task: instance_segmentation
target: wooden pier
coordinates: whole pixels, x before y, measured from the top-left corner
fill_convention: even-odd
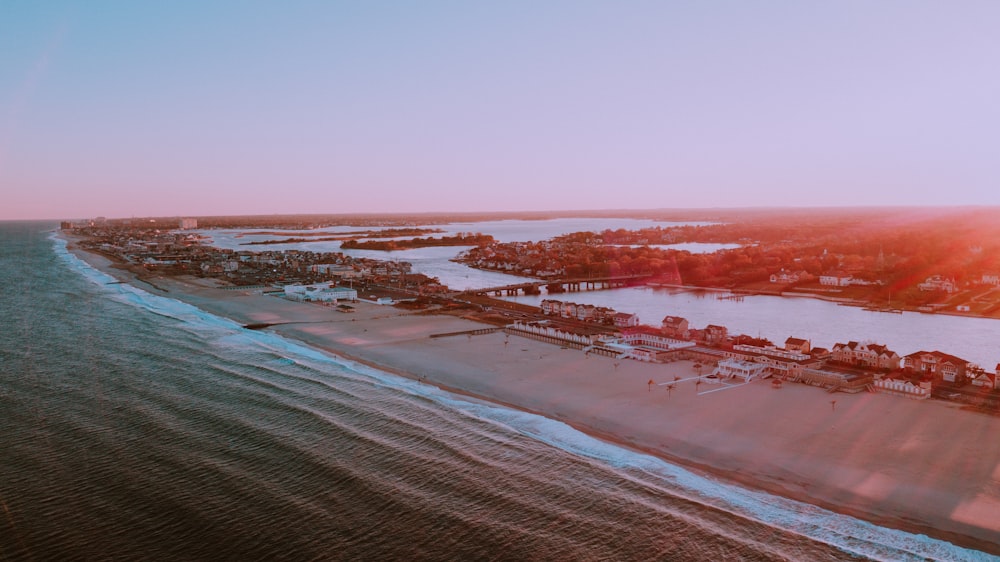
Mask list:
[[[546,287],[548,293],[552,294],[566,292],[607,289],[634,285],[637,281],[650,277],[652,274],[636,274],[638,275],[597,277],[587,278],[572,278],[553,280],[541,280],[468,290],[452,293],[452,298],[464,295],[474,295],[515,296],[522,293],[527,294],[539,294],[542,287]]]

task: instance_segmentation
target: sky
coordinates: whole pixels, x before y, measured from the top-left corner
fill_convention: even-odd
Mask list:
[[[572,0],[303,2],[209,1],[139,2],[92,0],[77,2],[0,0],[0,220],[18,219],[295,213],[418,212],[684,208],[765,206],[1000,205],[1000,1],[604,1]]]

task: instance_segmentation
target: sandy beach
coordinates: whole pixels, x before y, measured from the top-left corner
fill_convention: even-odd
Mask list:
[[[329,307],[217,287],[210,280],[159,277],[136,283],[145,290],[181,300],[241,323],[276,324],[268,329],[338,355],[457,392],[531,411],[572,425],[595,436],[650,453],[704,473],[895,528],[939,538],[1000,555],[1000,418],[963,410],[954,405],[933,401],[920,402],[880,394],[830,394],[817,388],[794,384],[773,389],[770,380],[741,385],[695,385],[693,363],[650,364],[595,356],[501,332],[471,336],[429,337],[480,328],[484,325],[454,316],[424,314],[361,302],[354,313],[341,313]],[[101,256],[73,250],[92,265],[125,281],[136,282],[135,276]]]

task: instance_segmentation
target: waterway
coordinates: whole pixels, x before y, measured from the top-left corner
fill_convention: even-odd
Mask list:
[[[901,314],[879,313],[806,297],[749,296],[741,301],[717,300],[717,293],[642,287],[555,295],[550,298],[611,307],[618,311],[638,314],[644,324],[659,325],[665,315],[686,317],[694,329],[711,324],[724,325],[733,333],[764,337],[780,345],[790,336],[811,340],[814,346],[830,348],[837,342],[870,341],[884,344],[901,355],[923,350],[941,350],[993,370],[1000,361],[1000,320],[907,312]],[[471,268],[451,260],[466,247],[439,247],[390,252],[340,249],[340,242],[310,242],[299,244],[262,245],[248,246],[240,245],[252,240],[273,239],[274,235],[253,235],[251,231],[205,230],[215,246],[234,249],[296,249],[323,252],[343,251],[347,255],[380,259],[396,259],[413,263],[413,271],[437,278],[452,289],[480,288],[515,283],[527,278]],[[539,221],[509,220],[427,226],[444,230],[446,236],[462,232],[479,232],[492,235],[501,242],[538,241],[573,232],[624,228],[630,230],[649,227],[707,223],[669,223],[632,219],[554,219]],[[681,244],[676,248],[694,252],[714,252],[729,246],[712,244]],[[542,298],[550,297],[543,295],[511,297],[507,299],[536,306]],[[331,232],[357,231],[357,226],[326,229]]]

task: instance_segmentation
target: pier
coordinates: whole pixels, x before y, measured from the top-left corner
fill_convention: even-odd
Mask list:
[[[543,286],[549,294],[606,289],[629,286],[642,279],[648,278],[652,274],[639,274],[635,275],[595,277],[589,278],[572,278],[553,280],[540,280],[467,290],[450,294],[452,298],[464,295],[472,295],[515,296],[521,293],[526,294],[539,294]]]

